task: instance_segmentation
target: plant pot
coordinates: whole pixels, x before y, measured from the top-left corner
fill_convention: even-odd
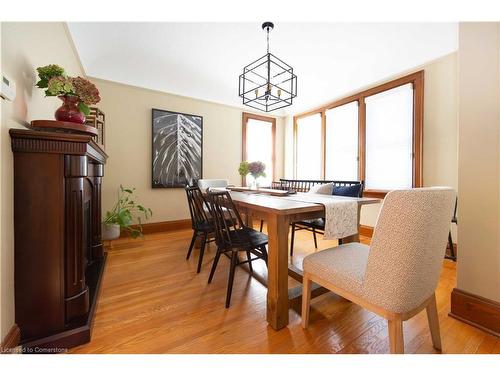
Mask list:
[[[103,222],[102,227],[102,231],[101,236],[102,240],[112,240],[116,239],[120,237],[120,226],[117,224],[104,224]]]
[[[57,121],[71,122],[80,124],[84,124],[86,119],[85,115],[80,111],[78,107],[79,101],[78,97],[69,95],[62,95],[57,97],[63,101],[62,106],[57,109],[55,113],[55,117]]]

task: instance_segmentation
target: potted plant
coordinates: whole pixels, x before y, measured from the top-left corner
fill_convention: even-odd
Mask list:
[[[121,185],[118,194],[118,200],[110,211],[107,211],[104,219],[102,223],[102,240],[110,240],[118,238],[120,235],[121,229],[128,231],[132,238],[136,238],[142,235],[142,231],[141,218],[148,219],[153,215],[151,209],[144,207],[136,202],[137,197],[134,194],[135,188],[129,189]],[[134,221],[138,224],[133,225]]]
[[[81,124],[85,123],[85,116],[90,115],[90,110],[89,106],[97,104],[100,100],[99,92],[95,85],[86,79],[81,77],[71,77],[67,76],[63,68],[54,64],[49,65],[37,68],[39,80],[36,84],[37,87],[45,89],[45,96],[57,96],[63,101],[63,105],[56,110],[55,115],[56,120],[61,121],[73,122]]]
[[[252,175],[253,179],[251,183],[251,189],[258,189],[258,177],[266,177],[265,169],[266,167],[264,163],[260,161],[256,161],[252,162],[243,161],[241,162],[238,170],[239,174],[243,177],[247,176],[248,174]]]

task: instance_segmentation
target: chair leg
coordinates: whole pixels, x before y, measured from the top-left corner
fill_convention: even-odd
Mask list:
[[[317,238],[315,228],[312,228],[313,235],[315,248],[316,249],[318,248],[317,243]]]
[[[217,249],[216,255],[215,257],[212,266],[208,281],[208,283],[211,283],[212,280],[218,263],[221,253],[220,249],[218,247]]]
[[[192,251],[194,247],[195,241],[197,237],[197,232],[195,231],[194,230],[193,234],[189,249],[187,254],[186,259],[187,260],[189,259]]]
[[[338,241],[338,245],[342,245],[343,241],[342,238],[339,238]]]
[[[234,275],[237,262],[238,251],[233,251],[232,253],[230,269],[228,283],[226,301],[225,307],[229,309],[231,297],[233,284],[234,280]]]
[[[433,347],[441,352],[442,349],[440,333],[440,329],[438,316],[435,296],[434,294],[426,308],[427,316],[430,330],[432,339]]]
[[[197,273],[200,273],[202,264],[203,257],[205,249],[207,236],[207,233],[204,233],[200,250],[199,259],[197,269]]]
[[[403,321],[400,319],[388,320],[388,326],[390,346],[390,350],[391,354],[404,354],[404,350],[403,327]]]
[[[447,257],[453,260],[456,260],[456,255],[454,249],[452,237],[451,230],[449,231],[448,240],[448,246],[450,250],[449,251],[450,255],[451,256]]]
[[[248,265],[250,270],[250,274],[253,274],[253,269],[251,257],[251,254],[249,250],[246,250],[248,262]]]
[[[264,231],[263,230],[263,228],[264,220],[261,220],[260,225],[260,232]]]
[[[292,223],[292,230],[291,239],[290,252],[290,256],[293,256],[294,244],[295,228],[295,223]]]
[[[309,321],[310,302],[311,292],[311,281],[306,273],[304,273],[303,277],[303,281],[302,304],[302,326],[305,330],[308,327]]]

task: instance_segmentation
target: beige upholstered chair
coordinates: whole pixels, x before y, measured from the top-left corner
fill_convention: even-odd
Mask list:
[[[224,188],[228,186],[228,181],[224,179],[202,179],[198,180],[198,186],[203,193],[204,193],[210,188]]]
[[[435,296],[435,291],[440,275],[449,227],[449,218],[453,211],[455,192],[449,188],[422,188],[417,189],[392,191],[386,195],[374,232],[370,246],[357,243],[350,243],[308,255],[303,262],[304,275],[303,282],[302,325],[307,328],[309,315],[311,282],[315,282],[377,314],[388,320],[390,347],[391,353],[404,353],[403,323],[426,307],[433,345],[436,349],[441,350],[441,344]]]

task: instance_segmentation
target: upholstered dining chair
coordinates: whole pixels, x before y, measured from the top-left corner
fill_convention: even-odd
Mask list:
[[[304,275],[303,279],[302,324],[304,328],[308,327],[310,303],[311,283],[314,282],[379,315],[388,320],[389,340],[391,353],[404,353],[403,322],[426,308],[433,345],[436,349],[441,350],[440,330],[436,306],[435,291],[439,279],[449,228],[449,222],[455,199],[455,192],[450,188],[421,188],[416,189],[393,191],[387,194],[377,221],[370,246],[357,243],[350,243],[308,255],[304,258],[303,265]]]
[[[203,193],[208,192],[206,191],[210,188],[224,188],[228,186],[228,180],[224,179],[199,179],[198,182],[198,186]]]

